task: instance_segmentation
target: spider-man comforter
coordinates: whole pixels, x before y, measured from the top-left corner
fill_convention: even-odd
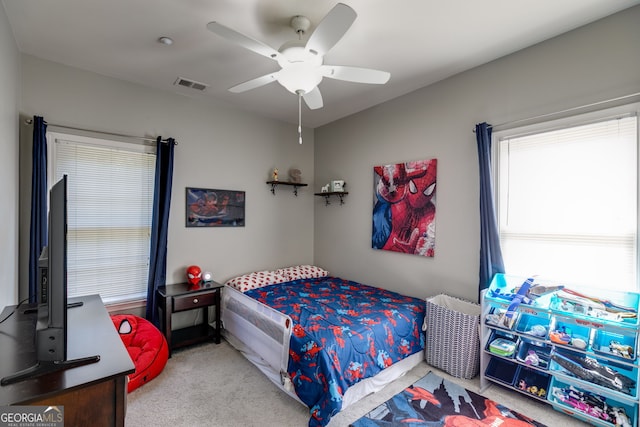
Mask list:
[[[424,339],[421,329],[425,315],[425,304],[422,300],[334,277],[325,277],[299,280],[267,286],[244,292],[248,295],[290,316],[294,323],[290,344],[290,356],[288,370],[298,396],[311,410],[310,426],[326,425],[332,416],[342,409],[342,397],[347,388],[365,378],[371,377],[392,364],[408,356],[424,349]]]

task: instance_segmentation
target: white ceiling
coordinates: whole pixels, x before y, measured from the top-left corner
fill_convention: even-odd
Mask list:
[[[21,52],[82,69],[160,89],[231,105],[282,121],[297,123],[297,97],[275,82],[238,95],[226,90],[240,83],[279,69],[277,63],[231,43],[207,30],[206,23],[216,21],[277,49],[285,42],[297,37],[289,25],[292,15],[305,15],[313,22],[310,32],[338,1],[298,0],[1,0]],[[640,4],[640,0],[342,0],[359,14],[347,33],[324,58],[326,64],[372,68],[391,72],[391,80],[385,85],[369,85],[325,79],[319,85],[324,101],[324,108],[310,111],[303,103],[303,124],[310,127],[320,126],[568,31],[634,5]],[[204,92],[173,85],[178,76],[210,85]],[[161,36],[172,37],[174,44],[166,47],[156,41]]]

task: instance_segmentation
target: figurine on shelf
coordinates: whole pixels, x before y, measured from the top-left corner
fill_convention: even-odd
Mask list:
[[[289,170],[289,174],[291,182],[296,183],[301,183],[302,179],[301,177],[301,173],[300,169],[292,168]]]
[[[273,181],[278,181],[278,168],[274,168],[273,171]]]

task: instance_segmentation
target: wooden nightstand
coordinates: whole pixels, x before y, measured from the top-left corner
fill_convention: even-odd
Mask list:
[[[188,283],[184,283],[162,286],[157,289],[158,306],[161,322],[161,328],[169,345],[169,357],[173,349],[200,342],[213,338],[216,344],[220,343],[221,337],[220,305],[222,284],[215,282],[207,282],[195,287]],[[201,309],[203,313],[203,323],[172,331],[172,314],[192,309]],[[214,312],[215,328],[209,325],[209,306],[215,306]]]

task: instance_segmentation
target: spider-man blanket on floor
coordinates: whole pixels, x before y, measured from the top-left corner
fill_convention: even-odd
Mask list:
[[[365,378],[371,377],[390,365],[424,349],[424,338],[421,330],[425,314],[425,301],[334,277],[324,277],[292,281],[251,290],[246,294],[279,311],[290,316],[294,323],[293,331],[290,341],[290,356],[288,370],[298,396],[311,410],[310,426],[326,425],[329,421],[342,407],[342,397],[347,388]]]
[[[430,373],[370,412],[352,424],[351,427],[482,427],[500,426],[505,427],[545,427],[544,425],[484,397],[430,372]]]

